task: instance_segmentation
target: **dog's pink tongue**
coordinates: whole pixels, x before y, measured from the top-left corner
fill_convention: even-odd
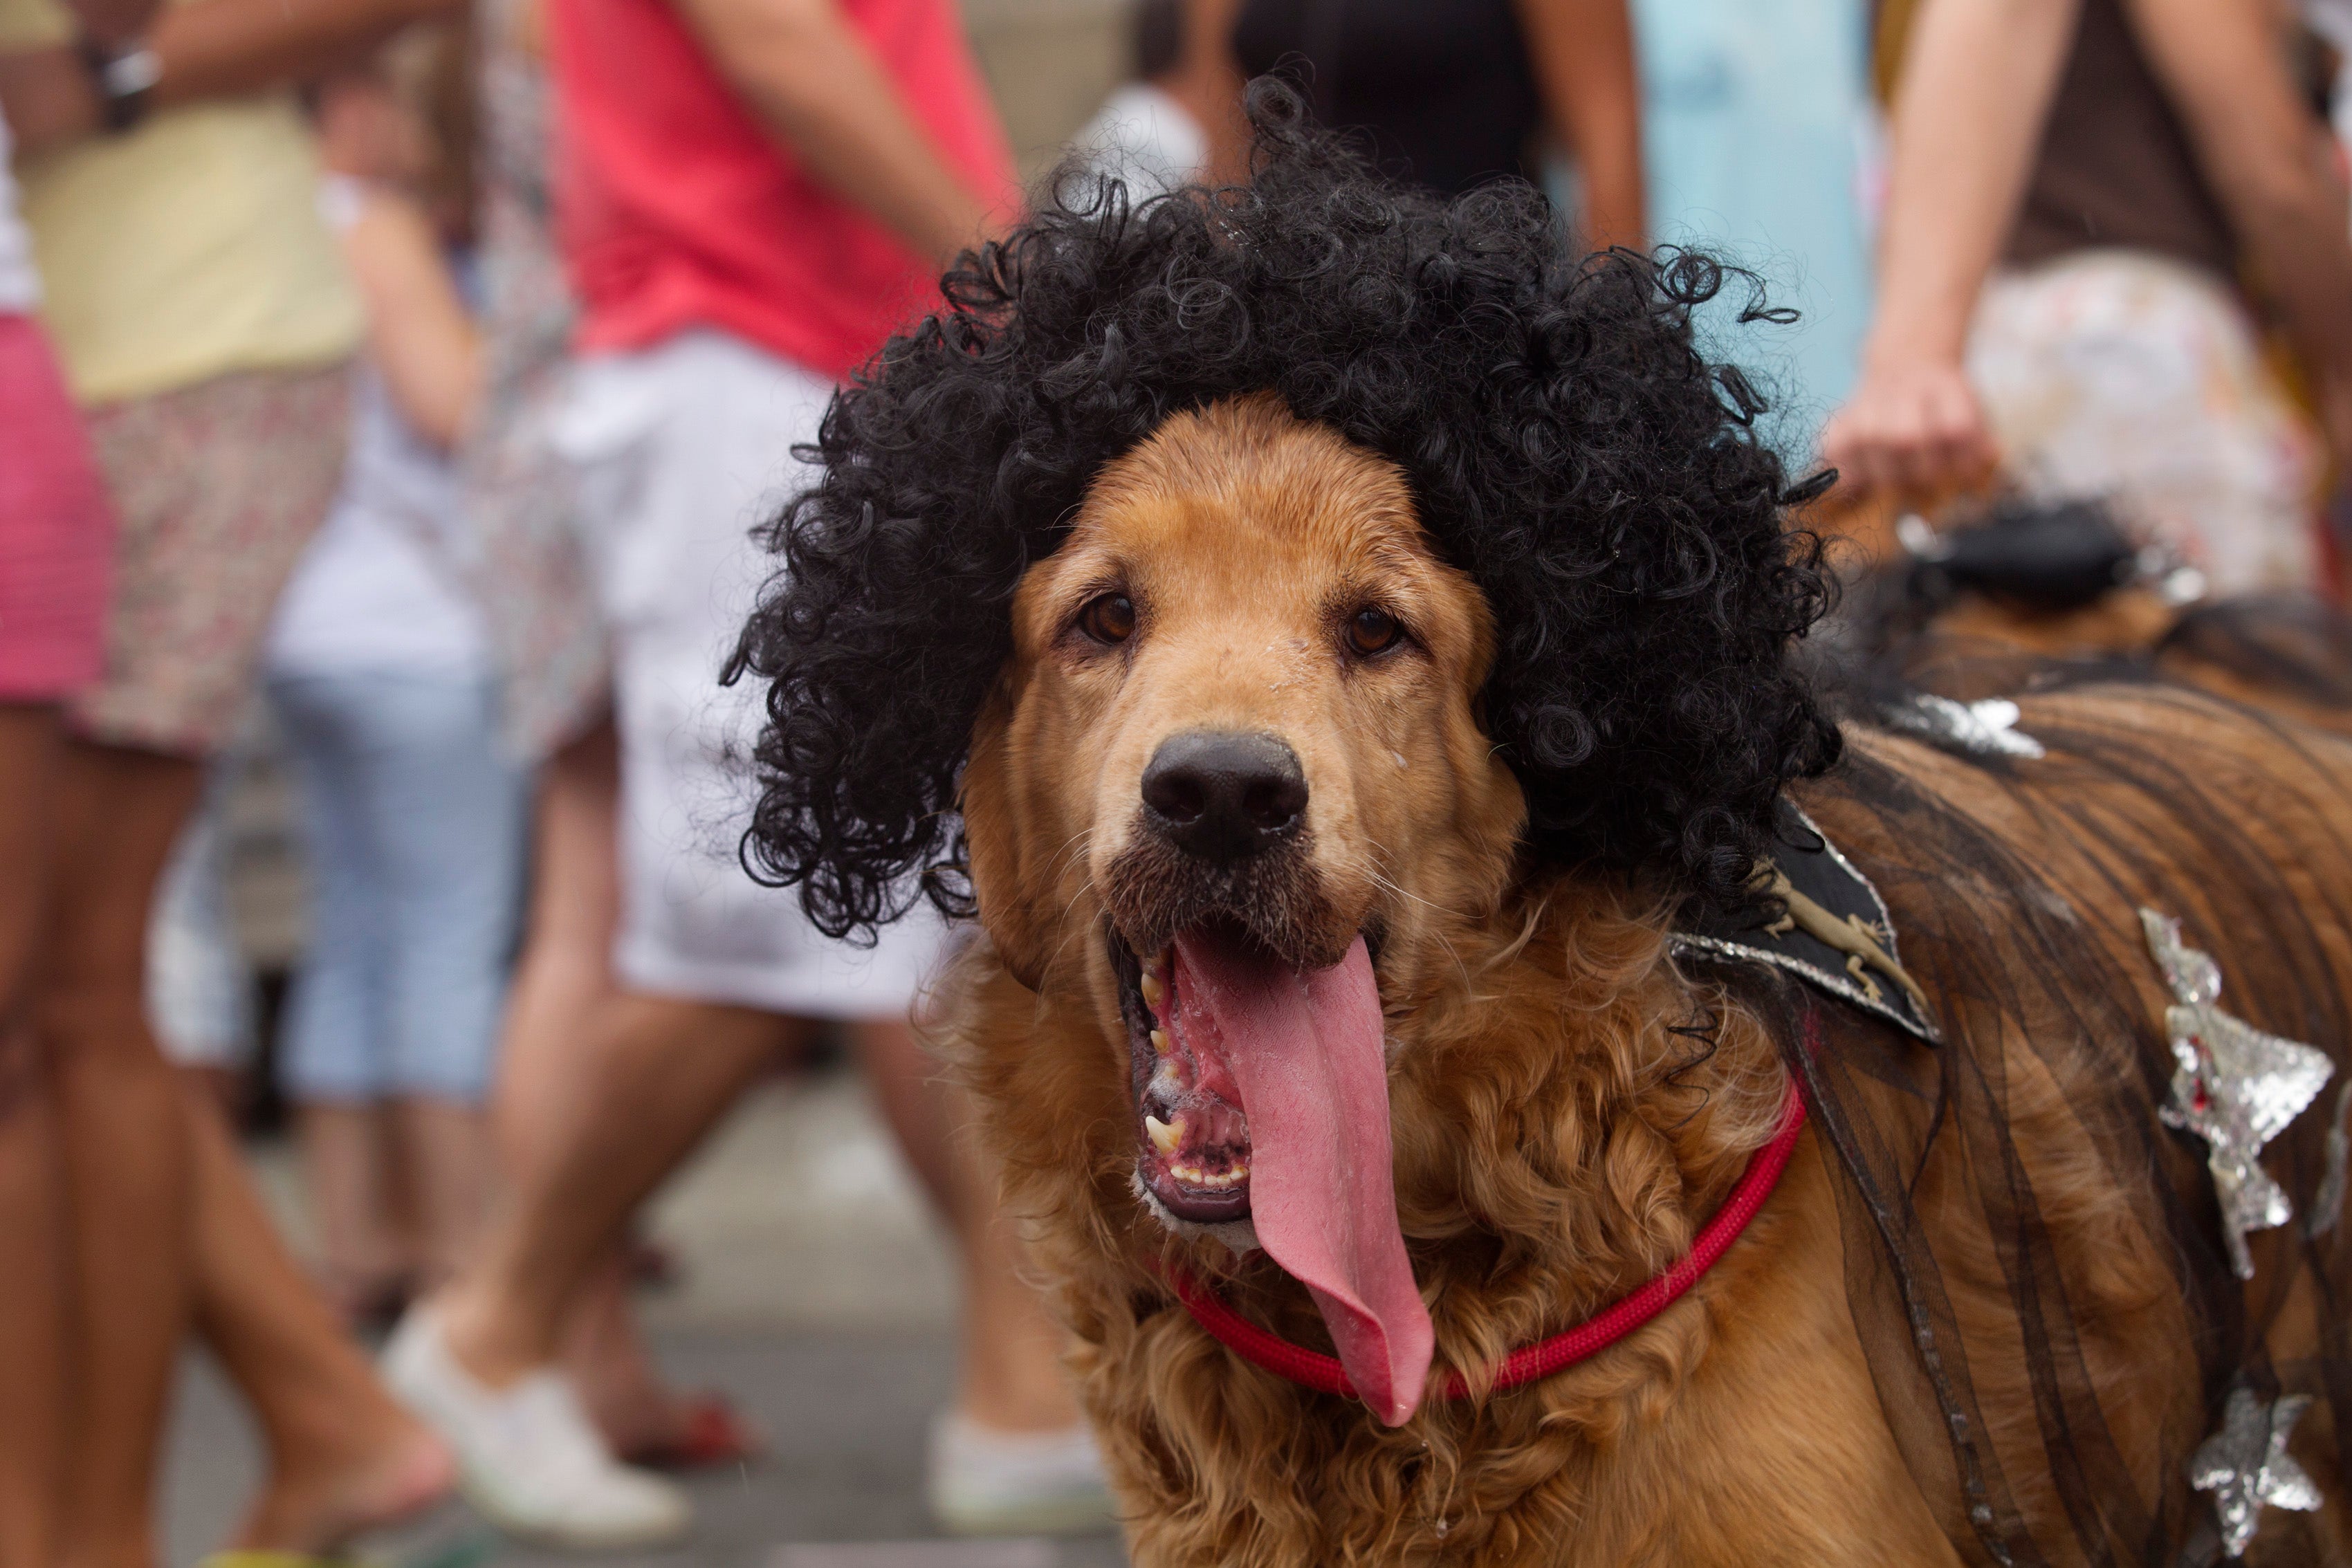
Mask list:
[[[1419,1406],[1433,1354],[1434,1334],[1412,1272],[1396,1215],[1381,1007],[1368,951],[1360,936],[1335,967],[1301,974],[1228,940],[1178,937],[1175,1023],[1189,1037],[1205,1023],[1232,1073],[1250,1127],[1251,1218],[1259,1242],[1282,1268],[1309,1288],[1355,1389],[1386,1424],[1402,1425]]]

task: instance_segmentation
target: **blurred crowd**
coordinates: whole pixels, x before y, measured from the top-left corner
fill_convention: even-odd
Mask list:
[[[183,1345],[209,1345],[268,1437],[269,1474],[227,1553],[324,1554],[462,1488],[499,1527],[563,1546],[653,1545],[691,1529],[674,1469],[751,1458],[761,1437],[725,1398],[667,1385],[635,1316],[635,1212],[755,1082],[820,1050],[846,1048],[959,1249],[961,1376],[929,1450],[929,1501],[943,1529],[974,1532],[1099,1528],[1112,1510],[1046,1314],[921,1028],[924,983],[959,936],[910,920],[867,950],[834,943],[735,860],[761,694],[720,675],[771,561],[760,538],[836,387],[915,313],[958,252],[1020,223],[1024,183],[1066,152],[1147,195],[1248,175],[1245,82],[1278,72],[1389,173],[1451,193],[1519,176],[1554,193],[1565,247],[1700,244],[1753,269],[1800,320],[1717,324],[1778,408],[1772,439],[1845,474],[1822,522],[1958,517],[1987,496],[2095,501],[2214,592],[2336,590],[2342,564],[2330,488],[2352,455],[2352,275],[2338,82],[2352,23],[2336,0],[1136,0],[1117,9],[1133,68],[1086,124],[1016,150],[951,0],[0,0],[0,1568],[151,1563],[159,1437]],[[259,744],[283,758],[297,787],[308,934],[267,1054],[293,1119],[317,1244],[299,1260],[258,1198],[235,1137],[252,992],[225,911],[220,822],[240,758]]]

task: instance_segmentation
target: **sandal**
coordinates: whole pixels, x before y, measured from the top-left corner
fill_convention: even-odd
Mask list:
[[[673,1472],[720,1468],[746,1463],[763,1458],[768,1447],[764,1434],[724,1396],[712,1391],[688,1396],[679,1434],[671,1439],[637,1446],[622,1456],[628,1464]]]

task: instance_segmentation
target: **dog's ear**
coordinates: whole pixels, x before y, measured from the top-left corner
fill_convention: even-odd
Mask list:
[[[1029,806],[1017,789],[1009,721],[1014,705],[1002,684],[987,702],[976,725],[961,789],[969,874],[981,920],[1005,967],[1031,990],[1042,989],[1047,958],[1058,945],[1050,918],[1061,906],[1052,889],[1041,884],[1039,871],[1020,852],[1032,835],[1024,831]]]

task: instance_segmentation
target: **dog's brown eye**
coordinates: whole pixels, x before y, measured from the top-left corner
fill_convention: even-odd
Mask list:
[[[1105,644],[1121,643],[1133,634],[1136,627],[1136,612],[1131,601],[1122,593],[1105,593],[1089,601],[1080,612],[1078,622],[1081,630],[1093,640]]]
[[[1377,608],[1368,607],[1357,612],[1349,622],[1346,635],[1349,646],[1357,654],[1367,657],[1383,652],[1396,643],[1402,634],[1402,626],[1392,615]]]

